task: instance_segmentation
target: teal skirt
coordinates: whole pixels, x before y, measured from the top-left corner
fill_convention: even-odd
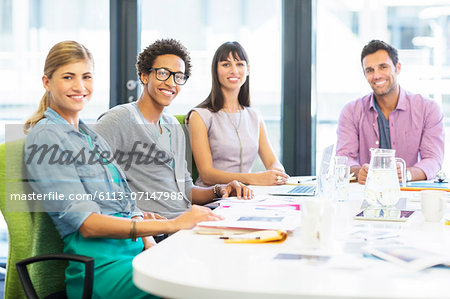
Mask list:
[[[132,261],[135,256],[143,251],[144,246],[141,237],[135,243],[129,239],[86,238],[85,238],[77,231],[64,238],[64,253],[84,255],[94,258],[94,277],[93,294],[92,298],[160,298],[142,291],[135,286],[132,280]],[[83,263],[75,262],[69,262],[69,266],[66,268],[65,275],[66,291],[69,298],[81,298],[83,290],[85,267]]]

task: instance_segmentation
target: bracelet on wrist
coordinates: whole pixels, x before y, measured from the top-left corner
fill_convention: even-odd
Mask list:
[[[215,184],[217,185],[214,185],[213,189],[213,193],[214,193],[216,197],[220,197],[222,196],[218,193],[220,192],[218,188],[220,188],[220,184]]]
[[[131,224],[130,237],[133,242],[136,242],[137,241],[136,230],[136,219],[131,219],[132,223]]]

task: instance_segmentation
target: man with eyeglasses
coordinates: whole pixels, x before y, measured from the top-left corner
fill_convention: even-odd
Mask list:
[[[442,166],[444,154],[444,133],[443,114],[437,103],[418,94],[411,93],[400,87],[397,80],[401,67],[396,49],[390,45],[380,40],[372,40],[363,49],[361,55],[361,62],[366,79],[372,88],[373,92],[346,105],[342,111],[338,121],[336,155],[347,156],[349,165],[361,184],[365,184],[370,158],[370,148],[396,149],[396,156],[404,159],[407,167],[407,180],[429,180],[434,178]]]
[[[116,106],[100,116],[95,129],[109,144],[112,149],[111,154],[123,169],[138,205],[144,211],[154,212],[158,214],[147,213],[147,217],[165,217],[171,219],[178,216],[190,208],[192,204],[205,204],[210,202],[215,198],[235,194],[240,198],[249,199],[254,195],[250,189],[237,181],[233,181],[226,185],[218,185],[207,188],[199,187],[194,185],[185,160],[186,144],[184,132],[176,118],[164,112],[164,108],[170,105],[186,82],[191,72],[191,61],[188,51],[180,42],[173,39],[161,39],[150,45],[139,54],[136,65],[138,75],[143,86],[143,90],[138,100],[132,103]]]

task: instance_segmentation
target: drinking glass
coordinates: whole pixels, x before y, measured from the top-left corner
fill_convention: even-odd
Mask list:
[[[319,190],[318,194],[321,199],[326,199],[333,200],[335,191],[335,181],[334,174],[330,174],[326,173],[328,174],[323,174],[319,176],[319,180],[318,183]]]
[[[335,188],[334,197],[336,201],[348,201],[349,193],[349,185],[350,169],[347,165],[348,158],[344,156],[335,156],[334,175],[335,182],[334,186]]]

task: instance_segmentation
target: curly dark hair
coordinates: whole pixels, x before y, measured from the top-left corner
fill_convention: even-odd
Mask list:
[[[148,74],[150,69],[152,68],[155,60],[158,56],[164,55],[171,54],[175,55],[179,57],[184,61],[185,65],[185,74],[190,77],[191,71],[191,60],[190,55],[186,47],[178,41],[174,39],[160,39],[151,44],[147,47],[138,55],[136,65],[137,73],[140,80],[141,80],[141,74]]]
[[[379,50],[386,50],[391,59],[394,65],[397,65],[399,59],[398,58],[398,51],[392,46],[383,41],[379,40],[372,40],[366,45],[365,45],[361,53],[361,64],[363,61],[364,57],[370,54],[372,54],[378,51]]]

